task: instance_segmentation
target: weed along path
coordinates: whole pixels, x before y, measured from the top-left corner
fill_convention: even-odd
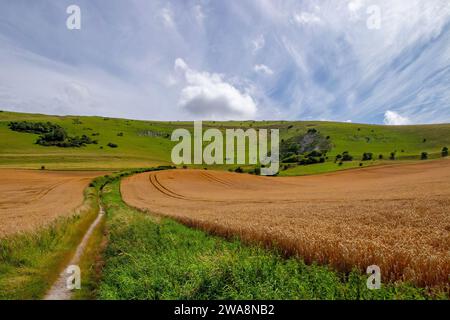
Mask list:
[[[67,283],[68,278],[73,274],[73,270],[69,269],[73,266],[79,266],[83,253],[84,253],[90,238],[95,230],[99,225],[104,216],[104,209],[100,202],[98,217],[96,218],[89,227],[89,228],[84,235],[73,256],[71,260],[60,274],[57,280],[53,285],[45,296],[44,300],[70,300],[72,296],[73,291],[68,287]],[[81,285],[83,285],[83,270],[81,270],[80,279],[81,281]]]
[[[447,286],[450,272],[450,215],[450,160],[438,160],[408,165],[377,167],[314,176],[296,177],[266,177],[206,170],[172,170],[142,173],[122,180],[121,190],[124,201],[132,207],[174,218],[182,223],[224,236],[238,235],[242,240],[263,242],[269,245],[276,243],[287,254],[298,255],[308,263],[313,262],[330,265],[340,271],[349,271],[355,266],[364,271],[369,266],[375,264],[380,267],[383,281],[410,281],[421,286]]]

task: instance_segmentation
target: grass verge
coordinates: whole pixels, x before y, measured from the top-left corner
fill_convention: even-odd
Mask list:
[[[415,287],[407,283],[383,284],[381,290],[368,290],[366,286],[367,277],[356,271],[345,274],[339,273],[325,266],[307,265],[297,258],[285,258],[279,253],[273,250],[268,250],[256,245],[244,245],[238,240],[229,240],[209,235],[203,231],[192,229],[172,220],[145,214],[128,206],[122,201],[120,191],[120,182],[117,180],[106,186],[102,195],[106,211],[106,227],[108,231],[108,244],[103,256],[105,264],[101,281],[98,288],[97,298],[104,299],[428,299],[432,297],[424,289]],[[435,294],[433,298],[445,298]]]

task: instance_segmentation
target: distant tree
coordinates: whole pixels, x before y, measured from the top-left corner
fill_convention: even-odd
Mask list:
[[[243,173],[243,169],[241,167],[237,167],[234,171],[237,173]]]
[[[382,160],[384,158],[382,154],[381,153],[378,157],[379,160]]]
[[[109,142],[107,145],[108,147],[112,148],[116,148],[119,146],[117,144]]]
[[[389,159],[391,160],[395,160],[396,158],[396,153],[395,152],[391,152],[390,155]]]
[[[353,160],[353,156],[350,155],[348,151],[344,151],[346,152],[343,152],[342,157],[342,161],[351,161]]]
[[[428,153],[426,152],[422,152],[421,155],[421,160],[427,160],[428,158]]]
[[[362,167],[363,165],[363,163],[359,163],[359,166]]]
[[[373,153],[364,153],[362,159],[364,161],[369,161],[373,159]]]
[[[423,140],[423,143],[427,142],[427,139],[425,137]]]
[[[442,151],[441,153],[442,157],[447,157],[449,155],[449,151],[448,147],[443,147]]]

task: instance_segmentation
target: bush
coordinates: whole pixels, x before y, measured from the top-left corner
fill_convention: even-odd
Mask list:
[[[111,142],[107,144],[108,147],[112,148],[116,148],[119,146],[117,145],[118,144],[112,143]]]
[[[379,160],[382,160],[384,158],[382,154],[381,153],[378,157]]]
[[[364,161],[368,161],[373,160],[373,153],[364,153],[362,159]]]
[[[426,152],[422,152],[421,155],[421,160],[427,160],[428,158],[428,153]]]
[[[342,157],[342,161],[351,161],[353,160],[353,156],[350,155],[348,151],[344,151],[346,152],[343,152]]]
[[[449,155],[449,151],[448,147],[445,147],[443,148],[441,153],[442,157],[447,157]]]
[[[47,169],[46,168],[43,164],[40,169],[43,170]]]
[[[235,170],[236,173],[243,173],[243,169],[241,167],[237,167]]]
[[[123,132],[121,132],[117,134],[117,136],[122,137],[123,137],[124,133],[123,135]]]
[[[391,152],[390,155],[389,159],[391,160],[395,160],[396,158],[396,153],[395,152]]]

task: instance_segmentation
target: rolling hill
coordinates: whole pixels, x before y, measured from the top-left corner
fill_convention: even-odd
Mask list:
[[[77,169],[116,169],[146,167],[171,164],[170,155],[174,143],[169,138],[175,128],[192,128],[192,122],[167,122],[134,120],[89,116],[59,116],[19,113],[3,111],[0,114],[0,167],[15,168],[29,168],[38,169],[43,166],[47,169]],[[282,165],[281,175],[299,175],[340,170],[355,167],[389,163],[420,160],[421,152],[427,152],[430,159],[440,157],[442,148],[450,145],[450,124],[395,126],[309,121],[233,121],[221,122],[210,121],[202,123],[204,128],[215,127],[222,130],[228,128],[279,128],[281,142],[302,134],[314,128],[331,142],[331,148],[324,163],[309,165]],[[91,144],[76,148],[64,148],[53,146],[42,146],[35,143],[39,135],[30,133],[17,132],[10,129],[8,125],[12,121],[49,122],[61,126],[72,136],[80,136],[85,135],[96,140],[98,144]],[[335,160],[337,155],[347,151],[353,156],[353,160],[340,165]],[[363,153],[373,153],[374,160],[361,162]],[[237,166],[222,165],[215,168],[234,170]],[[389,160],[391,152],[395,152],[396,161]],[[109,147],[109,143],[117,145],[116,149]],[[378,159],[381,154],[384,159]]]

